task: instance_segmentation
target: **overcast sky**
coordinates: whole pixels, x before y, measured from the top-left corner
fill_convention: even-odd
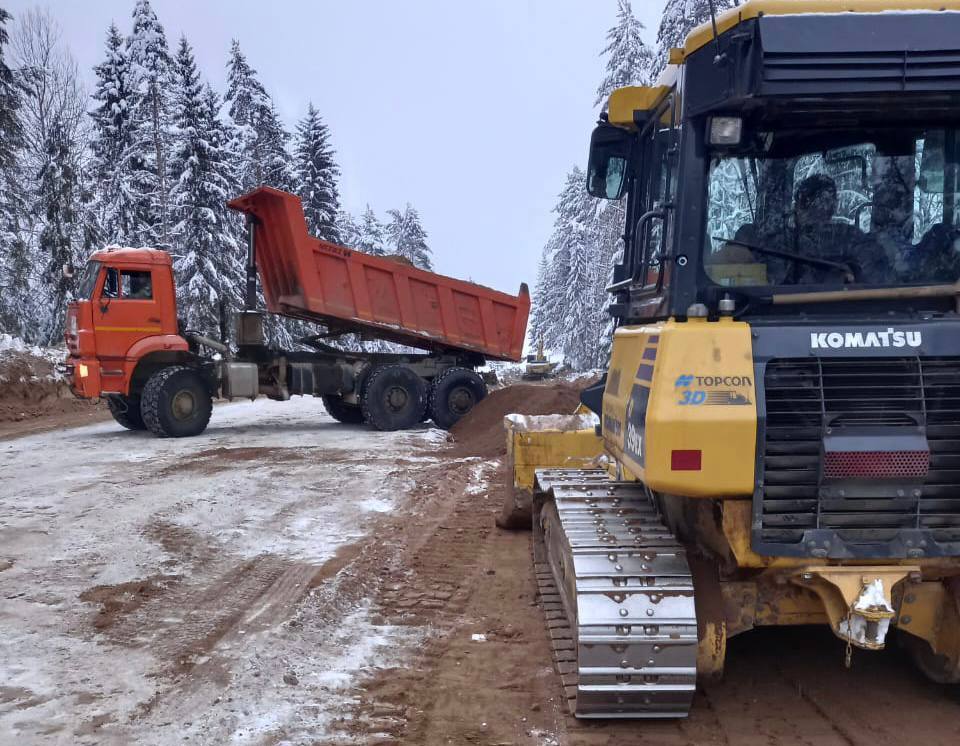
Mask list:
[[[380,214],[409,200],[420,212],[439,271],[515,293],[521,280],[533,285],[541,249],[551,232],[552,210],[567,171],[576,163],[585,165],[589,134],[598,112],[592,105],[602,74],[606,30],[615,22],[616,0],[271,0],[151,0],[173,48],[181,33],[195,46],[199,67],[219,91],[224,91],[229,40],[236,38],[291,129],[311,100],[329,125],[342,174],[340,188],[342,204],[357,215],[368,203]],[[62,0],[43,3],[62,24],[64,39],[92,84],[92,67],[102,60],[106,28],[113,19],[124,34],[129,33],[133,0]],[[652,46],[665,0],[634,0],[633,5]],[[0,0],[14,16],[38,3],[25,0]]]

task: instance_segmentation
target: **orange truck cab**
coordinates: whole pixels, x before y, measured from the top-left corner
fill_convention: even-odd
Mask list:
[[[488,360],[517,360],[522,350],[530,299],[525,285],[517,297],[310,237],[297,196],[263,187],[228,203],[247,216],[248,244],[245,308],[237,315],[233,348],[227,345],[222,323],[219,341],[182,328],[178,321],[172,260],[167,251],[111,247],[93,254],[78,283],[77,299],[68,306],[65,334],[69,355],[65,365],[74,395],[88,399],[105,399],[115,419],[127,429],[146,429],[163,438],[197,435],[209,424],[213,398],[256,398],[259,394],[283,401],[295,395],[322,396],[327,412],[338,422],[368,424],[380,430],[405,429],[430,418],[440,427],[449,428],[486,394],[486,384],[476,370]],[[265,313],[256,309],[258,276],[269,313],[318,324],[318,334],[298,341],[300,349],[284,352],[268,345],[264,333]],[[329,345],[328,341],[344,334],[387,340],[426,352],[352,352]]]
[[[66,322],[66,341],[69,352],[67,364],[74,393],[83,398],[92,398],[129,395],[140,366],[140,378],[146,375],[152,361],[157,364],[175,363],[189,351],[189,343],[178,333],[177,312],[171,256],[162,250],[118,248],[99,251],[92,255],[78,286],[78,299],[69,305]]]

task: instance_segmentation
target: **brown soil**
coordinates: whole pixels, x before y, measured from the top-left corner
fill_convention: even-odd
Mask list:
[[[492,392],[450,430],[457,445],[456,454],[460,456],[478,456],[484,458],[493,458],[507,454],[503,418],[510,413],[531,415],[572,413],[580,403],[580,393],[584,387],[578,383],[553,382],[545,384],[524,384],[506,387]]]
[[[346,571],[360,575],[379,566],[384,578],[376,598],[384,623],[425,626],[431,631],[412,661],[401,668],[376,671],[361,684],[357,712],[344,714],[344,727],[352,738],[368,744],[476,744],[480,746],[603,746],[641,744],[661,746],[774,746],[798,744],[825,746],[891,746],[902,743],[905,730],[918,744],[960,744],[960,703],[952,689],[927,683],[895,646],[883,653],[856,653],[851,671],[842,666],[843,647],[828,630],[820,628],[763,629],[730,640],[725,680],[704,685],[698,692],[690,718],[680,721],[578,721],[567,714],[559,681],[552,664],[548,638],[532,572],[529,534],[493,530],[492,514],[502,499],[495,476],[489,473],[491,492],[486,495],[466,494],[472,462],[454,462],[420,470],[412,499],[418,504],[414,521],[397,515],[376,533],[393,537],[401,546],[399,557],[389,560],[382,547],[369,547]],[[485,641],[474,641],[473,634],[485,635]]]
[[[0,439],[12,437],[101,421],[110,417],[106,405],[75,399],[66,383],[50,380],[52,365],[47,361],[22,353],[6,353],[0,360]]]
[[[96,629],[101,630],[111,627],[155,596],[160,595],[169,585],[178,581],[180,576],[156,575],[144,579],[113,585],[94,586],[80,594],[80,600],[90,603],[99,604],[100,608],[93,621],[93,625]]]

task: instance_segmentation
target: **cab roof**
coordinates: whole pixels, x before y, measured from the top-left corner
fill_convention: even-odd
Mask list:
[[[780,15],[902,12],[937,12],[960,11],[960,0],[747,0],[738,6],[717,14],[717,32],[722,34],[743,22],[766,15]],[[709,20],[689,33],[682,50],[672,50],[670,62],[675,64],[682,63],[685,58],[714,40],[713,23]]]
[[[90,256],[90,260],[108,263],[124,263],[139,264],[172,265],[172,256],[167,252],[162,250],[147,248],[136,248],[111,246],[95,252]]]

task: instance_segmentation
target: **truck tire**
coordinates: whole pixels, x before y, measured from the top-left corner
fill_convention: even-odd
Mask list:
[[[170,366],[157,371],[148,380],[142,392],[141,411],[146,428],[159,437],[188,437],[198,435],[206,429],[212,410],[212,397],[203,379],[194,369],[184,366]]]
[[[348,424],[362,424],[364,420],[363,414],[360,406],[344,402],[342,396],[329,394],[321,397],[325,408],[330,416],[335,420],[341,423]]]
[[[487,395],[486,386],[482,379],[475,371],[460,367],[454,367],[445,371],[436,379],[432,388],[429,407],[430,415],[437,427],[448,430],[465,415],[480,401]]]
[[[364,421],[376,429],[383,431],[392,431],[410,428],[420,423],[427,405],[426,382],[408,367],[401,365],[386,365],[373,370],[367,379],[364,388],[361,407]]]
[[[141,397],[116,395],[107,397],[107,403],[109,411],[118,424],[127,429],[137,431],[146,429],[141,413]]]

